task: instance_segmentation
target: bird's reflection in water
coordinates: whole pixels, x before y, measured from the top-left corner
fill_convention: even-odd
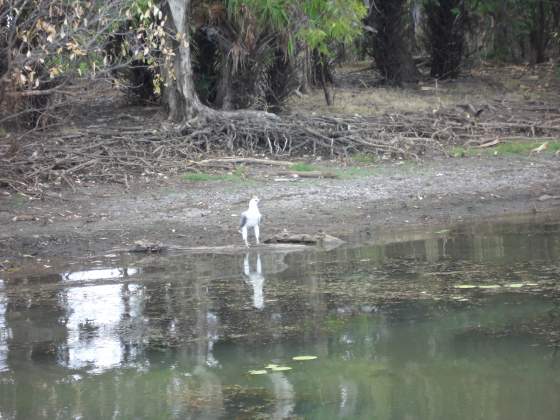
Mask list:
[[[245,282],[251,285],[253,289],[253,306],[258,309],[262,309],[264,306],[264,297],[263,290],[265,278],[262,272],[262,265],[261,261],[260,254],[257,253],[256,260],[256,264],[255,271],[251,271],[250,258],[250,254],[246,253],[244,258],[243,271],[245,278]]]

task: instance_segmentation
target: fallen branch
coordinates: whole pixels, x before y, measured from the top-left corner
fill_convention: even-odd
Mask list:
[[[255,164],[277,166],[291,166],[295,162],[272,160],[266,159],[248,158],[226,157],[224,158],[207,159],[200,161],[192,161],[191,163],[196,165],[205,166],[210,166],[217,163],[219,164],[223,163],[230,164]]]
[[[276,174],[283,176],[297,177],[304,178],[337,178],[340,177],[336,174],[331,172],[317,171],[281,171]]]

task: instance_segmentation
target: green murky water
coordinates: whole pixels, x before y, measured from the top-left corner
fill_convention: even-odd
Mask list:
[[[70,264],[35,275],[6,274],[0,282],[0,418],[38,419],[77,418],[283,419],[288,418],[315,419],[560,419],[560,275],[560,223],[534,224],[496,224],[402,235],[381,245],[382,238],[373,238],[372,245],[359,248],[343,247],[326,252],[225,255],[109,256],[83,264]],[[304,355],[318,356],[316,360],[296,361],[291,358]],[[271,365],[292,368],[275,372]],[[251,370],[265,370],[263,375],[250,375]]]

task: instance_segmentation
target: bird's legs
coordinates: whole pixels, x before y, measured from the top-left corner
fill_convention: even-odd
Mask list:
[[[259,245],[259,233],[260,235],[259,226],[257,225],[255,226],[254,227],[254,233],[256,241],[256,244]]]
[[[246,225],[241,228],[241,232],[243,240],[246,246],[249,247],[248,238],[247,240],[248,233]]]

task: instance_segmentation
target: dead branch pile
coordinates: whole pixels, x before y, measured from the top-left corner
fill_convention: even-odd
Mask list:
[[[108,118],[100,124],[75,128],[62,132],[48,131],[13,142],[0,141],[0,184],[17,190],[41,191],[45,183],[67,183],[71,185],[82,180],[92,180],[128,183],[130,176],[151,176],[198,169],[194,162],[208,155],[250,156],[261,155],[277,158],[312,155],[334,158],[347,156],[359,152],[401,158],[417,158],[429,153],[445,153],[449,145],[480,144],[504,137],[518,136],[529,137],[560,137],[560,108],[536,103],[511,104],[495,102],[477,117],[457,108],[443,109],[433,113],[389,114],[371,117],[286,116],[277,121],[256,119],[239,121],[217,120],[202,127],[187,128],[180,132],[163,128],[152,121],[124,126],[122,120]]]

